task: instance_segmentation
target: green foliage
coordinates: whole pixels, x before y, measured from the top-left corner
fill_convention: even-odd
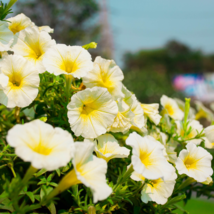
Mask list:
[[[9,0],[11,1],[7,4],[4,4],[1,0],[0,3],[0,20],[4,21],[7,15],[11,13],[12,13],[12,9],[11,8],[13,5],[14,4],[18,1],[16,0]]]

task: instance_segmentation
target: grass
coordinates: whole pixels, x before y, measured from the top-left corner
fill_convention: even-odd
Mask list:
[[[214,201],[212,201],[204,199],[197,199],[193,198],[188,202],[186,206],[183,206],[183,203],[181,202],[177,204],[185,210],[189,212],[189,214],[214,214]],[[183,214],[183,212],[179,210],[173,213],[179,214]]]

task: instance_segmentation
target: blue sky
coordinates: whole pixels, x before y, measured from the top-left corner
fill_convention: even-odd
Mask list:
[[[206,53],[214,52],[214,0],[108,0],[108,3],[110,15],[109,19],[112,29],[114,37],[115,53],[116,60],[120,65],[122,54],[126,51],[135,51],[144,48],[149,49],[163,46],[169,39],[175,39],[185,43],[191,47],[197,49],[201,49]]]

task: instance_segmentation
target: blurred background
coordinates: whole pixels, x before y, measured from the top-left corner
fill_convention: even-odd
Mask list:
[[[122,69],[125,75],[124,83],[130,90],[134,92],[140,101],[145,103],[158,102],[163,93],[171,97],[190,97],[201,101],[206,104],[211,104],[214,100],[214,5],[214,1],[210,0],[181,0],[177,1],[165,0],[157,1],[136,0],[134,1],[128,0],[19,0],[15,6],[14,10],[16,14],[23,12],[35,22],[37,26],[48,25],[54,29],[53,37],[59,43],[64,43],[68,45],[82,45],[94,41],[98,43],[98,48],[90,52],[94,57],[100,55],[106,58],[113,59]]]

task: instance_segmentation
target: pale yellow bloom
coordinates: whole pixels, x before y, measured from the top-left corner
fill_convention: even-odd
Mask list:
[[[213,173],[213,171],[211,165],[212,155],[206,151],[206,150],[201,147],[197,147],[194,143],[188,143],[186,146],[187,149],[183,149],[180,153],[178,158],[176,162],[176,167],[178,171],[179,174],[185,174],[199,182],[205,182],[209,176],[210,177]]]
[[[131,128],[138,131],[142,131],[144,132],[146,130],[145,127],[144,112],[141,106],[139,101],[137,100],[136,96],[132,93],[123,85],[122,90],[125,96],[123,99],[123,100],[131,109],[131,110],[134,114],[134,120]]]
[[[13,49],[14,53],[22,56],[32,63],[37,69],[39,73],[42,73],[46,71],[46,70],[43,64],[43,58],[48,49],[55,45],[55,40],[52,40],[50,36],[47,32],[42,31],[42,32],[39,31],[37,27],[28,27],[26,28],[15,35],[15,39],[12,46],[12,51]]]
[[[8,19],[6,19],[10,22],[8,22],[10,31],[11,31],[15,34],[23,30],[28,27],[37,27],[31,20],[30,18],[25,15],[26,14],[20,13],[22,14],[19,14],[15,16]],[[48,33],[53,33],[53,29],[52,29],[48,26],[40,26],[42,27],[38,27],[39,31],[44,31]]]
[[[95,86],[107,88],[110,94],[116,99],[122,97],[124,97],[124,94],[122,92],[122,81],[124,78],[123,73],[113,60],[107,60],[100,57],[96,57],[93,68],[87,75],[83,77],[83,82],[86,87],[91,88]]]
[[[7,19],[9,26],[8,28],[15,34],[26,28],[30,26],[32,27],[33,25],[32,21],[27,16],[22,13],[20,14],[19,14],[15,16],[8,19]]]
[[[68,116],[71,129],[77,137],[81,135],[86,138],[96,138],[102,134],[106,133],[108,127],[111,126],[118,112],[118,108],[116,102],[112,98],[112,97],[106,88],[97,87],[93,87],[79,92],[75,94],[71,97],[71,102],[67,105],[68,111]]]
[[[183,111],[179,108],[176,102],[171,98],[168,97],[164,95],[161,98],[161,104],[168,115],[175,120],[182,120],[184,116],[184,115]]]
[[[15,147],[15,153],[22,159],[27,162],[31,162],[33,167],[39,169],[44,168],[49,171],[58,169],[59,167],[66,166],[73,156],[74,150],[74,146],[73,139],[70,133],[60,128],[54,128],[50,125],[45,123],[40,120],[35,120],[28,123],[21,125],[16,125],[11,129],[9,131],[7,137],[7,141],[11,147]]]
[[[172,176],[164,180],[161,178],[154,180],[150,180],[149,183],[146,183],[145,184],[145,178],[142,175],[136,172],[133,172],[131,176],[132,179],[137,181],[141,181],[144,185],[142,190],[141,193],[141,199],[144,203],[148,203],[149,201],[153,201],[157,203],[158,204],[162,204],[162,205],[166,203],[168,199],[172,194],[176,181],[177,176],[174,169],[174,172]]]
[[[201,183],[207,185],[212,185],[213,183],[213,181],[211,177],[207,177],[206,181],[205,181]]]
[[[118,108],[118,113],[114,120],[113,124],[111,126],[108,130],[108,131],[115,132],[121,132],[126,133],[132,127],[134,120],[135,115],[131,110],[131,109],[124,101],[119,99],[117,102]]]
[[[116,139],[110,134],[106,134],[99,136],[97,139],[98,143],[95,142],[95,151],[98,157],[101,158],[102,158],[108,162],[110,160],[114,158],[126,158],[129,156],[130,150],[124,147],[121,147]]]
[[[13,33],[8,29],[8,22],[4,21],[0,21],[0,51],[3,52],[1,51],[6,51],[10,50],[10,45],[12,44],[14,37]]]
[[[5,57],[4,57],[0,64],[2,74],[3,74],[8,77],[9,80],[7,86],[0,90],[0,103],[1,103],[10,108],[16,107],[25,107],[29,105],[36,97],[38,93],[38,89],[40,80],[39,75],[35,67],[29,62],[24,58],[22,56],[14,55],[9,55]],[[1,81],[5,81],[1,79],[0,78],[0,85],[4,84]]]
[[[206,127],[204,130],[205,135],[207,139],[207,143],[205,140],[205,145],[206,147],[211,149],[214,148],[214,125],[213,125]]]
[[[92,155],[94,148],[94,144],[89,142],[85,143],[81,142],[75,142],[75,151],[73,161],[74,169],[69,172],[60,182],[56,189],[54,190],[53,191],[52,196],[56,195],[56,194],[65,190],[74,185],[79,184],[81,183],[90,188],[93,194],[93,202],[95,203],[99,200],[103,200],[107,198],[112,192],[112,189],[107,185],[106,181],[107,163],[105,160],[96,157],[96,156]]]
[[[88,73],[93,67],[91,56],[88,51],[83,48],[80,46],[67,46],[63,44],[57,44],[48,50],[44,57],[43,61],[46,69],[49,73],[53,73],[55,75],[65,74],[66,75],[70,75],[76,78],[81,78],[88,74]]]
[[[163,152],[164,148],[159,141],[155,140],[153,137],[149,136],[142,137],[136,133],[134,132],[129,135],[129,136],[126,141],[126,144],[131,146],[132,148],[132,158],[131,156],[132,163],[134,170],[135,171],[140,174],[144,177],[148,179],[151,179],[166,178],[174,173],[174,167],[170,164],[169,164],[164,156]]]
[[[159,114],[158,108],[159,110],[159,104],[153,103],[155,104],[143,104],[142,102],[141,107],[143,108],[144,112],[145,115],[152,121],[157,125],[159,124],[161,117]]]
[[[201,141],[201,139],[191,139],[194,138],[198,135],[197,134],[201,133],[202,129],[203,131],[203,126],[198,122],[200,121],[192,120],[187,120],[188,124],[187,126],[187,130],[189,130],[191,126],[191,131],[187,134],[189,135],[184,136],[185,134],[183,126],[183,123],[180,121],[175,121],[175,122],[177,126],[177,132],[180,137],[181,135],[180,139],[182,139],[186,141],[186,143],[187,143],[191,142],[197,144],[195,145],[199,145]]]
[[[195,119],[197,120],[201,118],[205,118],[209,121],[212,122],[214,119],[214,115],[212,111],[207,108],[199,101],[195,101],[196,106],[197,110],[197,114],[195,115]]]

